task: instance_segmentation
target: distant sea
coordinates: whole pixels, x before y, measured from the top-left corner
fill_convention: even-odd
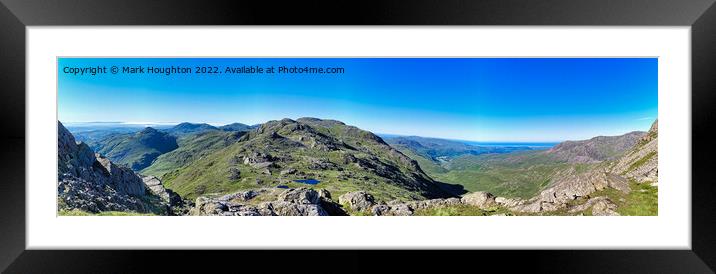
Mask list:
[[[472,141],[454,140],[456,141],[471,145],[487,147],[520,147],[541,148],[550,148],[558,144],[558,142],[480,142]]]
[[[428,137],[424,137],[427,138],[441,139],[446,140],[453,141],[475,146],[492,147],[526,147],[538,149],[548,149],[560,143],[558,142],[488,142],[472,141],[453,139],[440,138]],[[406,137],[406,135],[386,134],[377,134],[383,138],[387,138]]]
[[[178,123],[162,123],[140,122],[63,122],[63,125],[68,128],[88,128],[92,129],[115,128],[142,128],[147,127],[164,128],[168,128],[173,126]]]

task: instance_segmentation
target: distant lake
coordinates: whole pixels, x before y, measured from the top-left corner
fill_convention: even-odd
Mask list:
[[[294,180],[295,182],[307,184],[312,185],[318,184],[321,181],[314,179],[302,179],[298,180]]]
[[[285,185],[279,185],[275,188],[288,189],[289,187]]]

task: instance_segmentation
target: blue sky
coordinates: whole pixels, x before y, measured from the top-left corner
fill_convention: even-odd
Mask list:
[[[58,66],[58,113],[61,122],[156,122],[160,123],[197,122],[224,124],[235,122],[253,124],[284,118],[314,117],[339,120],[373,132],[480,141],[528,141],[532,142],[586,139],[599,135],[616,135],[635,130],[646,130],[657,117],[658,93],[657,58],[219,58],[60,58]],[[225,66],[278,66],[344,67],[344,74],[218,74],[214,75],[178,74],[167,76],[159,74],[110,74],[81,76],[63,73],[63,67],[83,67],[104,66],[219,66],[222,71]]]

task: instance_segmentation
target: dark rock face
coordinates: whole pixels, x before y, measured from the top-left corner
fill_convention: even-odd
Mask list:
[[[102,211],[124,211],[151,212],[155,206],[145,201],[152,198],[147,196],[147,190],[141,178],[128,168],[118,166],[102,156],[94,154],[90,148],[84,143],[76,143],[74,137],[62,124],[58,122],[58,190],[60,209],[72,210],[77,209],[94,213]]]

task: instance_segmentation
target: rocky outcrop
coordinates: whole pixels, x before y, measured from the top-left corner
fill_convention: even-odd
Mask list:
[[[141,178],[128,168],[118,166],[98,154],[94,154],[89,146],[84,143],[76,143],[71,133],[58,121],[58,187],[59,209],[64,210],[71,210],[75,209],[95,213],[103,211],[132,211],[146,213],[161,210],[160,201],[147,192],[145,185]]]
[[[521,199],[515,198],[496,197],[495,200],[497,204],[506,208],[510,208],[522,205],[525,201]]]
[[[629,180],[634,180],[639,183],[646,182],[656,183],[658,172],[657,146],[658,138],[658,123],[656,120],[647,134],[641,134],[631,149],[618,158],[596,168],[586,171],[579,171],[573,167],[555,175],[550,186],[542,191],[535,197],[521,204],[509,207],[513,211],[534,213],[546,211],[552,211],[567,208],[569,202],[582,198],[588,198],[592,193],[610,187],[626,193],[630,193]],[[605,215],[611,214],[610,209],[617,206],[602,200],[596,200],[598,212],[603,209]]]
[[[588,200],[583,204],[575,206],[569,209],[569,213],[584,212],[590,208],[592,209],[591,214],[595,216],[620,216],[616,211],[617,207],[618,206],[606,197],[596,197]]]
[[[613,172],[627,178],[632,179],[640,183],[649,183],[655,186],[658,184],[658,121],[653,123],[648,133],[640,139],[638,144],[615,163],[613,167]]]
[[[495,199],[496,197],[490,193],[486,192],[478,191],[480,192],[475,192],[464,195],[461,199],[461,202],[465,204],[475,206],[479,208],[484,209],[497,205]]]
[[[340,196],[338,200],[340,205],[344,205],[348,207],[354,211],[363,211],[368,210],[375,204],[374,197],[370,194],[369,194],[364,191],[359,191],[357,192],[350,192]]]
[[[161,198],[164,202],[173,207],[180,207],[184,205],[182,198],[177,194],[171,190],[165,188],[160,180],[154,176],[141,176],[143,182],[148,189],[155,195]]]
[[[189,215],[239,216],[315,216],[346,215],[337,204],[330,200],[330,193],[323,189],[319,191],[305,188],[291,189],[263,188],[262,189],[245,191],[222,196],[218,198],[200,197],[196,199],[195,206],[189,211]]]
[[[625,193],[629,193],[630,189],[627,179],[603,169],[597,169],[587,172],[580,172],[573,168],[558,173],[550,186],[542,191],[536,196],[521,204],[510,207],[513,211],[535,213],[545,211],[552,211],[566,208],[569,202],[581,198],[589,197],[593,193],[609,187],[619,190]]]
[[[393,201],[386,203],[380,203],[372,207],[370,212],[376,216],[410,216],[415,214],[415,211],[433,208],[437,208],[450,206],[454,206],[463,204],[460,198],[448,198],[444,199],[441,198],[435,199],[416,201],[403,202],[397,201]]]

